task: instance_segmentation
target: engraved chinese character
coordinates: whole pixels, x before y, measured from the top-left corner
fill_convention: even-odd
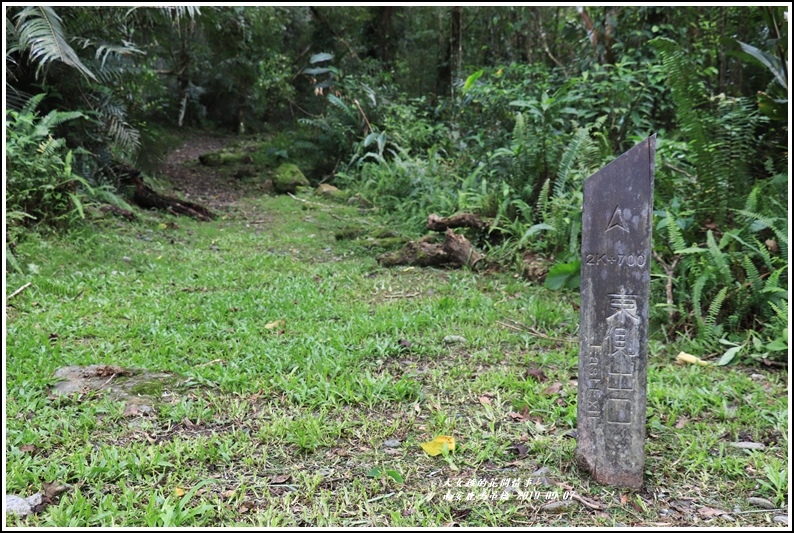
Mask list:
[[[637,315],[637,308],[636,295],[618,293],[609,295],[611,299],[610,306],[617,311],[606,319],[608,320],[617,318],[621,324],[625,324],[626,317],[634,324],[640,324],[640,319]]]
[[[612,353],[613,355],[619,352],[624,353],[629,356],[637,356],[636,352],[633,332],[621,327],[615,327],[610,329],[611,337]]]

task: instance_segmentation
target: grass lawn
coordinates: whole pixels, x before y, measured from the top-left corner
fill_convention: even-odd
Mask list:
[[[46,488],[52,502],[25,518],[5,516],[11,526],[515,526],[538,525],[569,526],[782,526],[788,507],[788,375],[785,369],[685,366],[675,363],[676,347],[650,342],[645,489],[639,492],[597,485],[575,467],[578,293],[549,291],[505,273],[379,267],[366,241],[335,241],[334,230],[368,218],[351,206],[320,207],[284,196],[243,198],[210,224],[145,212],[135,224],[107,218],[62,237],[29,237],[16,248],[24,273],[6,274],[6,295],[28,282],[32,284],[6,305],[6,493],[27,497]],[[97,391],[52,395],[53,371],[68,365],[108,365],[106,385]],[[174,374],[160,386],[139,389],[155,410],[137,409],[110,393],[127,367]],[[432,458],[419,445],[441,435],[455,437],[455,449]],[[768,510],[750,498],[762,498],[780,511]],[[762,450],[734,446],[744,441],[763,445]]]

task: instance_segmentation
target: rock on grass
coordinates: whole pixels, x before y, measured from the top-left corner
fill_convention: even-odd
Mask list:
[[[275,191],[283,194],[296,192],[299,186],[308,186],[310,185],[307,179],[301,171],[295,164],[287,163],[281,165],[276,169],[273,182]]]

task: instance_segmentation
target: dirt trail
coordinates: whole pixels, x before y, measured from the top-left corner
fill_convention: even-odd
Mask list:
[[[246,193],[243,186],[238,180],[226,176],[219,172],[217,168],[201,165],[198,161],[199,156],[205,153],[219,150],[234,141],[235,137],[227,137],[209,134],[188,134],[180,147],[169,153],[164,163],[161,167],[161,172],[167,176],[173,185],[173,190],[182,194],[187,200],[201,204],[216,213],[226,211]]]

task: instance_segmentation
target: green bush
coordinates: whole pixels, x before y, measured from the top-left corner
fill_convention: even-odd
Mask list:
[[[21,111],[6,110],[6,167],[7,171],[6,194],[7,224],[12,225],[23,220],[54,223],[63,222],[83,215],[80,188],[89,188],[86,181],[72,172],[72,151],[66,148],[64,139],[52,137],[52,130],[61,123],[83,117],[81,112],[64,112],[52,111],[43,117],[39,117],[36,108],[45,95],[40,95],[31,99]]]

